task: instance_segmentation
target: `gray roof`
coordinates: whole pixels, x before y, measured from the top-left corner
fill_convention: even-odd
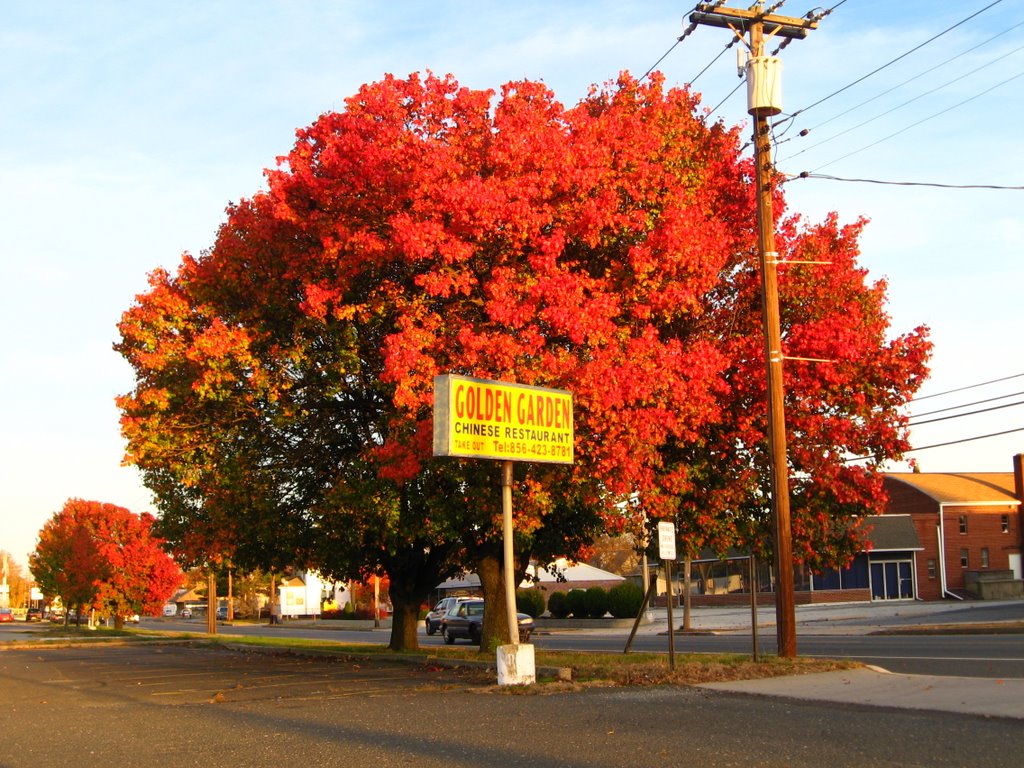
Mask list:
[[[867,524],[870,528],[869,539],[872,545],[871,552],[919,550],[923,549],[910,515],[881,515],[879,516],[869,516],[865,519]]]

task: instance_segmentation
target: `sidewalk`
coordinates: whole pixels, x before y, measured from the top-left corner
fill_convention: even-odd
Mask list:
[[[971,615],[995,607],[1007,609],[1007,620],[1024,622],[1024,601],[1013,601],[990,601],[974,603],[922,602],[864,603],[836,603],[796,606],[795,615],[798,635],[855,635],[923,625],[950,624],[969,624],[973,621],[988,621],[988,619]],[[690,620],[690,630],[719,633],[749,632],[751,627],[751,608],[747,607],[709,607],[693,608]],[[662,633],[667,631],[667,611],[663,607],[652,611],[652,621],[641,625],[639,632],[650,633]],[[775,607],[771,605],[758,606],[757,621],[759,630],[774,628],[776,623]],[[684,617],[683,608],[673,608],[673,622],[677,631],[683,627]]]
[[[870,667],[823,673],[700,685],[706,689],[748,694],[878,707],[938,711],[1024,720],[1024,679],[977,678],[903,674]],[[915,603],[890,604],[864,603],[799,606],[795,609],[798,635],[845,634],[865,634],[902,627],[956,623],[969,625],[975,614],[992,607],[993,603],[981,604]],[[701,608],[693,611],[691,628],[727,632],[750,631],[751,611],[733,608]],[[775,625],[774,606],[758,610],[758,626],[772,629]],[[1003,604],[1011,620],[1024,620],[1024,603],[1017,601]],[[667,617],[662,609],[645,631],[667,631]],[[682,626],[681,612],[673,611],[676,628]]]
[[[890,708],[939,711],[995,717],[1024,719],[1024,679],[973,678],[896,674],[874,667],[745,681],[702,684],[701,688],[747,694]]]

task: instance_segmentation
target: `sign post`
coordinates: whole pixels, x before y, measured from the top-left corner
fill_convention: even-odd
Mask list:
[[[503,531],[503,549],[506,613],[508,623],[509,643],[514,646],[519,644],[518,624],[515,598],[512,505],[513,461],[503,461],[502,466],[502,509]]]
[[[674,597],[673,592],[671,563],[676,559],[676,540],[674,523],[670,521],[659,521],[658,526],[659,558],[665,563],[667,590],[667,612],[669,647],[669,661],[671,669],[675,669],[675,660],[673,606]]]
[[[434,378],[433,451],[434,456],[493,459],[501,460],[502,492],[503,548],[506,614],[509,631],[509,643],[497,649],[498,685],[534,683],[536,679],[533,646],[519,643],[518,624],[515,606],[512,495],[514,461],[526,461],[571,464],[574,458],[572,395],[565,391],[452,375],[441,375]]]

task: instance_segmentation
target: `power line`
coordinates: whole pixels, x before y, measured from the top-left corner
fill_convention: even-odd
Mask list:
[[[856,178],[848,178],[809,172],[803,172],[791,176],[785,181],[789,182],[798,179],[813,179],[860,183],[869,183],[883,185],[922,187],[927,187],[947,189],[981,189],[1019,191],[1024,190],[1024,186],[977,184],[953,184],[929,182],[896,181]]]
[[[735,94],[737,90],[745,84],[743,80],[741,80],[732,91],[731,91],[711,110],[709,114],[713,114],[731,97]]]
[[[1024,431],[1024,427],[1004,431],[971,437],[907,449],[904,454],[965,443],[985,439],[1007,435]],[[864,456],[852,457],[842,460],[846,463],[868,460],[875,458],[875,456]]]
[[[810,19],[816,22],[820,21],[831,14],[839,7],[844,4],[847,0],[841,0],[827,10],[816,12],[813,10],[805,14],[805,18]],[[771,56],[776,56],[791,43],[793,38],[786,37],[783,41],[772,53]]]
[[[1014,379],[1024,377],[1024,373],[1020,373],[1011,375],[970,385],[966,385],[961,387],[914,398],[907,402],[918,402],[922,400],[929,399],[981,387]]]
[[[678,37],[673,44],[669,48],[645,73],[639,80],[640,83],[647,78],[658,66],[683,40],[686,35]]]
[[[818,142],[795,153],[785,160],[791,159],[864,126],[912,103],[958,82],[1024,49],[1023,45],[990,61],[943,84],[921,93],[908,100],[857,124]],[[799,132],[799,138],[808,135],[811,129]],[[817,128],[826,123],[821,123]],[[892,90],[900,86],[895,86]]]
[[[695,30],[696,24],[690,24],[668,49],[645,73],[637,82],[643,82],[680,43]],[[682,17],[684,18],[692,12],[698,7],[696,6],[688,12]],[[721,0],[723,3],[725,0]]]
[[[980,405],[1016,396],[1024,395],[1024,391],[1019,391],[995,397],[948,407],[920,413],[914,415],[909,418],[913,419],[936,414],[973,406]]]
[[[1000,405],[959,414],[955,414],[922,421],[915,422],[911,420],[908,425],[913,427],[975,415],[988,412],[1017,406],[1024,405],[1024,401],[1018,401],[1016,402]]]
[[[828,166],[862,152],[899,135],[926,122],[967,104],[1010,82],[1024,76],[1024,71],[1002,81],[971,97],[911,124],[872,143],[818,166],[815,171]]]
[[[968,54],[990,43],[1017,28],[1024,25],[1024,20],[1014,25],[944,61],[919,73],[900,83],[885,90],[880,93],[821,122],[811,128],[802,130],[799,135],[804,136],[843,116],[864,106],[930,73],[935,71],[959,58]]]
[[[1024,427],[983,435],[976,436],[952,441],[923,446],[909,449],[904,453],[908,453],[970,442],[1024,431]]]
[[[927,45],[986,11],[1002,2],[1002,0],[995,1],[918,45],[877,68],[822,98],[806,107],[796,111],[779,123],[794,119],[799,115],[819,105],[878,73]]]
[[[699,73],[687,82],[691,85],[702,75],[727,51],[740,39],[735,37],[734,37]]]

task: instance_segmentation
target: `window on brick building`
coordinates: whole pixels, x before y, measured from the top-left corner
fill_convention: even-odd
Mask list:
[[[989,548],[982,548],[980,553],[981,561],[981,568],[989,568]]]
[[[959,534],[967,534],[968,530],[967,516],[962,514],[959,518]]]
[[[963,548],[960,550],[960,554],[961,566],[966,569],[969,565],[969,556],[968,549]]]
[[[1009,515],[1004,513],[1001,517],[1001,529],[1002,533],[1009,533]]]
[[[937,571],[936,570],[936,559],[927,559],[927,573],[929,579],[935,579]]]

